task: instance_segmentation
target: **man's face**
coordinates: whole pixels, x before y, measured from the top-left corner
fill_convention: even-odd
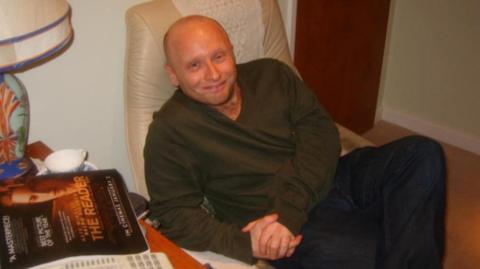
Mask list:
[[[225,33],[216,24],[206,21],[189,22],[177,27],[171,31],[168,44],[169,63],[165,67],[172,84],[179,86],[184,93],[191,98],[201,103],[217,108],[227,105],[232,98],[236,84],[237,75],[235,61],[231,45]]]
[[[74,184],[67,182],[61,182],[53,180],[45,179],[42,181],[38,182],[34,185],[20,185],[10,189],[10,203],[16,205],[23,205],[39,203],[49,201],[56,198],[71,194],[77,191]]]

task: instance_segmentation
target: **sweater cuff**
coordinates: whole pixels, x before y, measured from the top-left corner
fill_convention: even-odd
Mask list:
[[[234,235],[233,241],[234,239],[235,243],[235,249],[233,250],[232,257],[241,261],[252,265],[256,263],[257,262],[257,258],[253,257],[253,253],[252,248],[250,234],[248,233],[244,233],[240,231]]]
[[[308,218],[305,212],[295,207],[290,203],[280,198],[276,198],[275,205],[271,213],[277,213],[279,216],[278,222],[285,226],[289,229],[292,234],[296,235],[300,233],[302,227],[306,222]]]

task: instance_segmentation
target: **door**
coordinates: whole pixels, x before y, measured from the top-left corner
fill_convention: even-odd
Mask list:
[[[362,133],[373,127],[382,65],[388,18],[390,0],[298,0],[297,7],[296,37],[295,42],[295,64],[304,80],[315,92],[320,101],[337,122],[358,133]]]

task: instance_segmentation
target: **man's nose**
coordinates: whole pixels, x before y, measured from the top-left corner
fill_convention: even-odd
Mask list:
[[[207,64],[207,71],[206,78],[210,80],[217,80],[220,78],[220,74],[218,69],[216,65],[213,63],[209,61]]]

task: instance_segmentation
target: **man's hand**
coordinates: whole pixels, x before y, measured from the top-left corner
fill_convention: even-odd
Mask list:
[[[295,249],[300,243],[302,238],[301,235],[294,236],[285,226],[276,221],[279,219],[277,214],[271,214],[251,222],[242,228],[242,232],[249,232],[251,237],[253,256],[259,258],[274,260],[286,257],[290,257],[293,253]]]

